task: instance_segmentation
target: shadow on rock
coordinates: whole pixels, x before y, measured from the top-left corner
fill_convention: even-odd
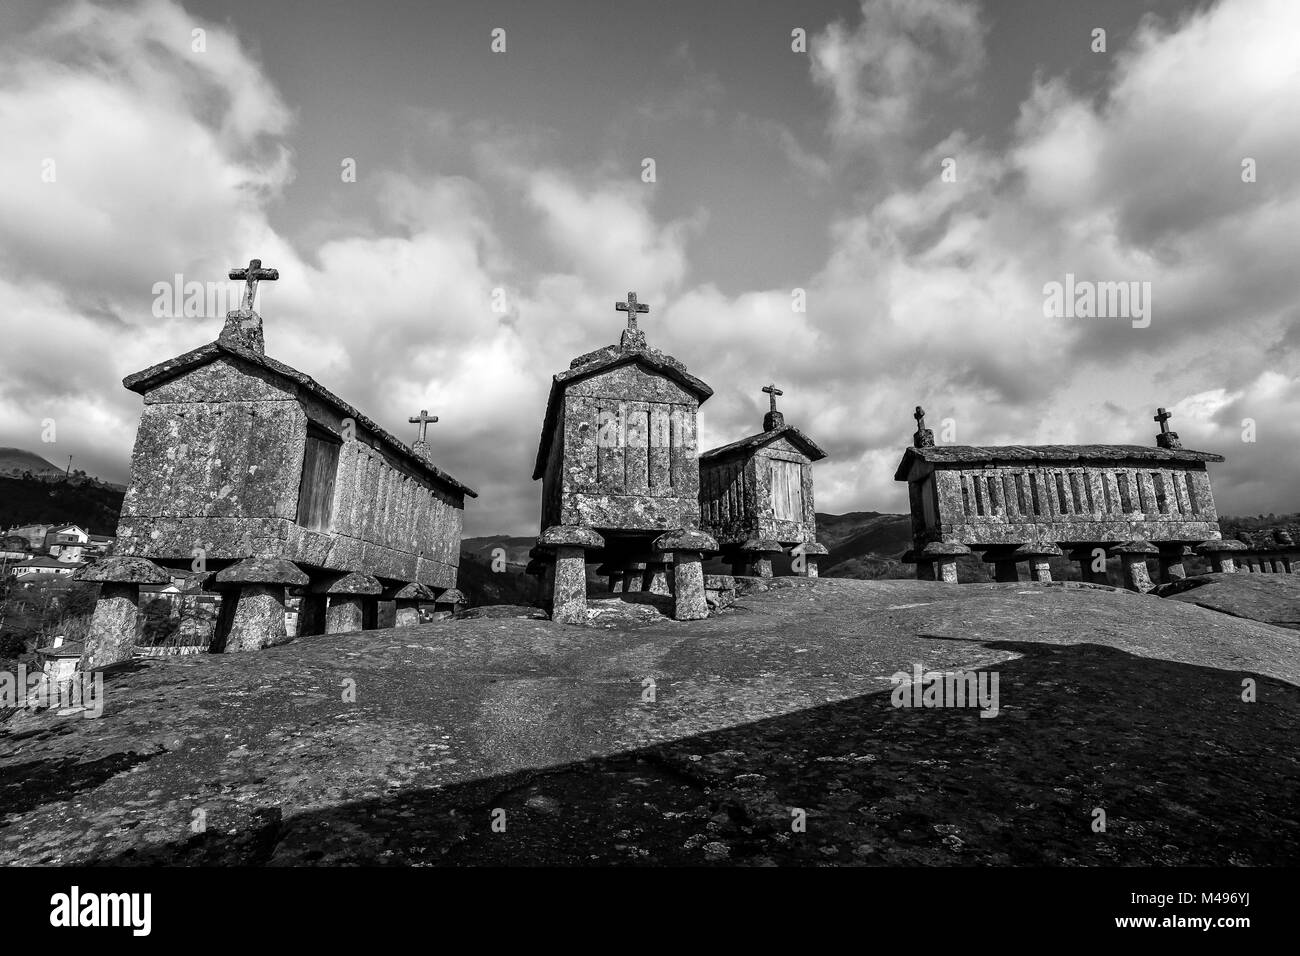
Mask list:
[[[104,864],[220,862],[281,864],[522,865],[530,864],[1231,865],[1294,864],[1300,852],[1300,770],[1293,735],[1300,713],[1300,688],[1256,676],[1258,703],[1242,702],[1242,673],[1143,658],[1102,646],[991,642],[1023,656],[980,672],[998,678],[998,715],[983,719],[976,708],[899,708],[888,690],[709,733],[588,760],[292,815],[280,822],[274,807],[243,835],[218,835],[102,858]]]

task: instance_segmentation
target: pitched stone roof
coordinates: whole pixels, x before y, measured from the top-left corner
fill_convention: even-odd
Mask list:
[[[1129,461],[1192,463],[1199,462],[1222,462],[1225,458],[1216,454],[1197,451],[1133,445],[1099,445],[985,446],[938,445],[925,447],[907,447],[895,475],[895,480],[904,481],[916,459],[935,464],[991,464],[1024,462],[1095,463]]]
[[[661,351],[648,347],[624,348],[615,344],[575,358],[567,370],[553,376],[540,438],[533,479],[540,479],[544,473],[564,391],[569,385],[613,368],[632,363],[639,364],[651,371],[673,380],[697,397],[700,404],[712,396],[713,390],[703,381],[687,372],[683,363]]]
[[[701,453],[700,462],[722,457],[734,452],[756,450],[783,436],[794,444],[811,460],[815,461],[825,458],[827,453],[809,437],[794,426],[787,425],[779,428],[759,433]]]
[[[302,388],[373,433],[408,465],[438,482],[470,497],[477,497],[477,492],[414,453],[410,447],[389,433],[367,416],[304,373],[267,356],[238,346],[229,341],[213,341],[188,352],[123,378],[123,386],[143,395],[173,378],[227,356],[254,365]]]

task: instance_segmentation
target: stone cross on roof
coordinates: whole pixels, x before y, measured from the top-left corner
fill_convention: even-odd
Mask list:
[[[925,411],[919,404],[915,409],[913,417],[917,420],[917,428],[913,438],[913,443],[914,447],[930,447],[934,445],[933,431],[925,427]]]
[[[430,457],[426,440],[427,425],[439,421],[438,416],[431,416],[423,408],[418,416],[409,417],[409,422],[418,425],[418,437],[412,446],[412,450],[418,457],[428,460]]]
[[[278,270],[262,268],[260,259],[252,259],[247,268],[234,268],[229,271],[229,278],[233,280],[245,279],[246,287],[241,309],[227,313],[225,325],[217,340],[227,345],[247,350],[260,355],[265,355],[264,339],[261,319],[253,309],[258,282],[262,280],[271,281],[278,280]]]
[[[418,424],[418,443],[424,443],[426,439],[426,432],[428,423],[435,423],[439,421],[438,416],[430,416],[426,409],[421,409],[419,416],[414,416],[409,418],[410,423]]]
[[[258,283],[260,280],[273,281],[278,280],[278,269],[262,268],[262,261],[258,259],[252,259],[247,268],[235,268],[230,270],[228,277],[232,280],[245,279],[246,287],[243,301],[242,310],[252,312]]]
[[[1160,424],[1161,431],[1156,437],[1158,447],[1169,449],[1178,449],[1182,447],[1180,439],[1177,433],[1170,430],[1167,422],[1173,415],[1163,407],[1159,407],[1153,420]]]
[[[636,313],[648,313],[650,306],[638,302],[636,293],[629,291],[626,302],[616,302],[615,306],[616,310],[628,313],[628,324],[621,337],[620,348],[627,349],[646,348],[645,333],[637,327]]]
[[[636,292],[628,292],[626,302],[617,302],[615,306],[616,310],[628,313],[628,329],[637,331],[636,313],[648,313],[650,306],[638,302]]]
[[[784,427],[784,418],[782,413],[777,410],[776,403],[777,396],[784,395],[783,391],[772,384],[762,387],[761,391],[769,395],[770,407],[764,418],[764,431],[770,431]]]

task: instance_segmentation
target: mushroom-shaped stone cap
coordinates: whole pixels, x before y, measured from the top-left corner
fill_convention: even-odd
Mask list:
[[[574,526],[556,525],[546,529],[538,540],[538,546],[544,548],[552,548],[561,546],[578,547],[589,549],[603,548],[605,544],[604,538],[591,528],[583,526]]]
[[[425,585],[417,582],[411,582],[397,589],[392,595],[392,600],[403,601],[433,601],[435,597],[433,591]]]
[[[731,575],[712,574],[704,575],[704,586],[706,589],[719,590],[734,590],[736,586],[735,578]]]
[[[292,562],[281,558],[251,557],[218,572],[215,579],[218,584],[279,584],[289,586],[303,586],[309,583],[309,577]]]
[[[75,571],[72,580],[100,583],[154,584],[168,584],[171,580],[170,574],[146,558],[130,556],[108,557]]]
[[[1159,549],[1148,541],[1142,540],[1134,540],[1114,545],[1109,549],[1113,554],[1159,554]]]
[[[1063,554],[1060,548],[1050,542],[1040,544],[1025,544],[1018,547],[1013,553],[1014,559],[1060,556]]]
[[[784,549],[780,543],[774,540],[767,539],[749,538],[740,546],[742,551],[761,552],[782,552]]]
[[[922,550],[922,557],[935,557],[968,555],[972,552],[969,547],[959,542],[929,542]]]
[[[466,599],[461,591],[455,588],[449,588],[437,596],[436,603],[441,604],[463,604],[467,603]]]
[[[825,555],[829,554],[829,550],[825,545],[815,542],[806,542],[795,546],[794,552],[801,553],[805,555]]]
[[[380,594],[383,589],[378,580],[371,576],[354,572],[348,574],[332,583],[323,582],[312,589],[318,592],[330,595],[357,595],[370,596]]]
[[[1248,550],[1248,546],[1242,542],[1234,539],[1213,539],[1202,543],[1193,548],[1197,553],[1203,555],[1223,552]]]
[[[659,535],[652,544],[653,550],[666,552],[679,551],[719,551],[719,545],[715,538],[703,532],[693,530],[679,529]]]

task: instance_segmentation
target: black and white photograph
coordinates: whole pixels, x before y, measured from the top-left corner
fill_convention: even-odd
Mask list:
[[[758,934],[793,898],[913,933],[945,909],[1015,911],[1000,940],[1086,935],[1243,943],[1286,918],[1277,878],[1300,862],[1300,1],[1271,0],[0,0],[0,886],[23,923],[63,941],[248,939],[242,919],[330,937],[330,912],[424,926],[525,924],[497,908],[471,919],[445,892],[539,902],[548,891],[585,914],[704,903]]]

